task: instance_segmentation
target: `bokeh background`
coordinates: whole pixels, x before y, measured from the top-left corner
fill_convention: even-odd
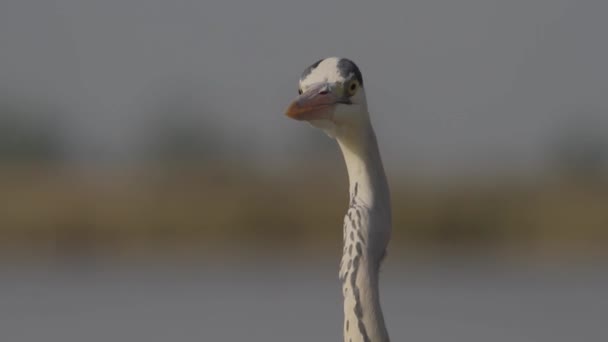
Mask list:
[[[353,59],[363,72],[368,100],[390,182],[394,205],[394,234],[382,278],[383,303],[393,340],[452,341],[605,341],[608,312],[608,48],[608,2],[587,0],[422,0],[382,2],[358,1],[285,1],[0,0],[0,18],[0,340],[5,341],[201,341],[340,340],[341,328],[340,288],[337,279],[342,216],[347,206],[347,173],[337,146],[325,134],[283,116],[283,110],[297,93],[297,79],[304,68],[322,57],[341,56]]]

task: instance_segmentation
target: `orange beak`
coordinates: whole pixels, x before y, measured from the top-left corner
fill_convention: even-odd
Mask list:
[[[335,105],[339,102],[339,100],[330,89],[329,91],[326,84],[320,84],[320,85],[313,87],[297,97],[289,106],[286,111],[286,115],[292,119],[309,121],[311,120],[330,119]]]

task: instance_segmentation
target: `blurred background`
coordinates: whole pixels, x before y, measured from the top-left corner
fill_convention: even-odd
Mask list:
[[[588,0],[418,0],[377,3],[366,1],[285,1],[0,0],[0,277],[0,338],[4,341],[199,341],[340,340],[342,313],[337,267],[340,255],[342,217],[348,202],[346,171],[337,145],[321,132],[285,117],[282,112],[297,93],[297,81],[303,69],[322,57],[339,56],[352,58],[363,72],[370,109],[390,182],[394,208],[394,233],[381,279],[387,325],[394,340],[452,341],[605,341],[608,312],[608,60],[608,2]]]

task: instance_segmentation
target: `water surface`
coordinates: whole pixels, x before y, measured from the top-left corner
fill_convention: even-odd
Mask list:
[[[0,341],[91,341],[340,341],[342,317],[336,264],[249,261],[240,263],[221,264],[164,262],[140,264],[101,264],[93,266],[21,265],[3,265],[0,277]],[[393,341],[536,341],[608,341],[608,277],[605,265],[514,266],[509,267],[466,262],[443,262],[419,264],[391,261],[382,272],[382,296],[387,324]]]

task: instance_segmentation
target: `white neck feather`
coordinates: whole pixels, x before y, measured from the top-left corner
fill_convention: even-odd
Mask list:
[[[390,211],[390,198],[388,186],[375,134],[370,122],[367,119],[366,122],[357,127],[352,128],[343,131],[336,137],[342,151],[348,171],[351,197],[353,194],[355,184],[358,184],[358,189],[357,198],[363,202],[362,204],[369,208],[386,209]]]
[[[344,156],[349,176],[351,205],[345,218],[344,233],[344,247],[340,273],[343,286],[344,304],[344,342],[384,342],[389,341],[380,304],[378,284],[379,268],[390,237],[391,225],[391,211],[389,190],[381,160],[374,131],[367,117],[364,122],[357,126],[342,130],[336,137]]]

